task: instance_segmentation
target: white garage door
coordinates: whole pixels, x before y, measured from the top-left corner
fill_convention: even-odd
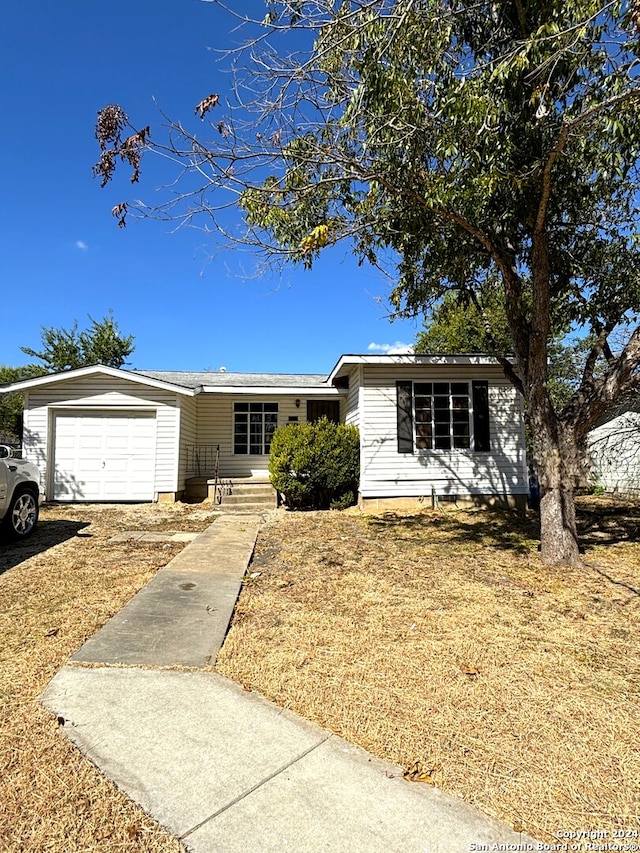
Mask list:
[[[123,412],[102,412],[57,413],[55,419],[53,499],[63,501],[83,500],[92,501],[145,501],[154,499],[154,485],[156,422],[155,413]]]

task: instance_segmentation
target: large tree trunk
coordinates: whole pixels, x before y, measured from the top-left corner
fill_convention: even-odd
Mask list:
[[[532,320],[527,345],[520,354],[525,371],[525,391],[527,398],[527,413],[532,433],[535,464],[540,486],[540,529],[542,562],[551,565],[578,565],[580,561],[575,514],[574,491],[580,472],[575,430],[560,421],[550,398],[548,386],[548,342],[551,336],[549,238],[546,226],[546,214],[551,191],[551,169],[554,159],[550,159],[544,172],[532,240]],[[512,312],[513,326],[517,318]]]
[[[551,565],[579,565],[581,561],[579,550],[576,522],[574,492],[580,476],[580,457],[573,432],[551,419],[545,423],[536,425],[536,433],[534,439],[534,457],[541,489],[540,514],[541,557],[544,563]]]
[[[581,562],[579,554],[576,526],[574,497],[573,490],[559,486],[542,492],[540,503],[541,551],[542,562],[551,565],[577,565]]]

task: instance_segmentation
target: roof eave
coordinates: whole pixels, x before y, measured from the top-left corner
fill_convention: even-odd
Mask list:
[[[342,393],[337,389],[329,385],[323,386],[253,386],[231,385],[215,385],[211,386],[203,385],[197,391],[197,393],[247,395],[279,395],[308,397],[316,395],[321,396],[334,396]]]
[[[420,364],[453,366],[457,365],[480,366],[495,366],[500,363],[494,356],[485,354],[440,354],[434,355],[409,353],[401,354],[344,354],[340,358],[329,375],[329,382],[334,382],[337,377],[346,373],[350,367],[361,365],[379,365],[388,364],[411,365]]]
[[[92,366],[63,371],[58,373],[35,377],[0,387],[0,393],[13,393],[67,381],[97,374],[123,379],[137,384],[158,389],[171,391],[186,396],[195,396],[196,390],[149,378],[131,371],[114,368],[103,365],[92,365]]]

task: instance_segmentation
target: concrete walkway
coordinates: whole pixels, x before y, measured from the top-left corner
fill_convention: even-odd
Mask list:
[[[245,572],[252,555],[261,517],[249,515],[222,515],[198,536],[164,568],[115,616],[70,659],[75,662],[118,665],[203,667],[212,665],[224,640]]]
[[[294,853],[351,853],[362,850],[388,853],[459,853],[484,849],[537,850],[536,842],[477,812],[474,808],[421,783],[405,782],[400,768],[382,761],[338,737],[217,674],[196,670],[213,662],[222,642],[259,528],[259,517],[223,515],[173,560],[111,620],[73,656],[74,665],[63,667],[42,695],[42,702],[63,721],[63,731],[107,776],[195,853],[217,853],[287,851]],[[189,671],[147,668],[179,665],[193,668]]]

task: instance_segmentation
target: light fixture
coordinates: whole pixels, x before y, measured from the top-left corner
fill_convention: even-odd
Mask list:
[[[295,402],[295,404],[296,408],[300,408],[300,399],[296,399]]]

